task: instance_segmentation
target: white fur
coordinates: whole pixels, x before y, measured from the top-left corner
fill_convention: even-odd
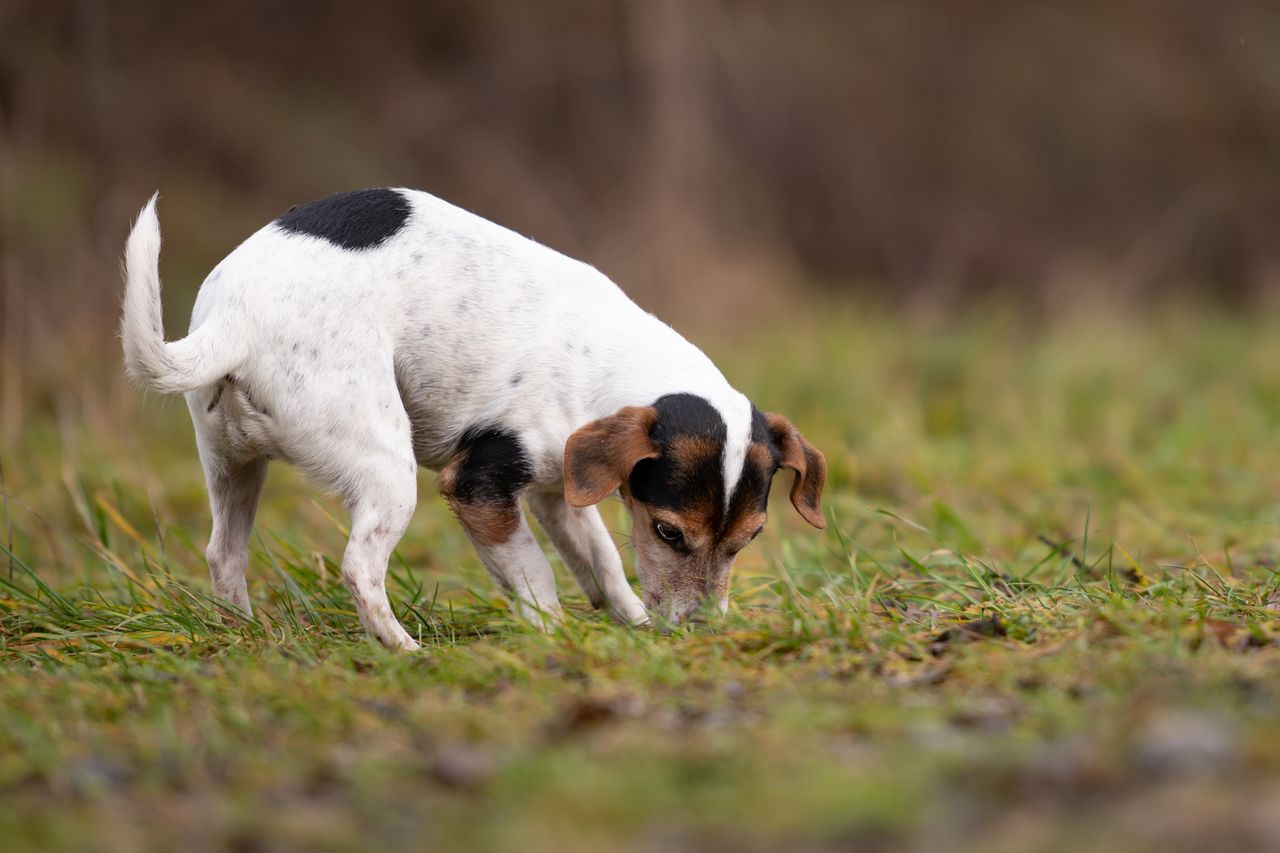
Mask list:
[[[528,493],[528,503],[536,519],[573,573],[594,607],[608,606],[614,619],[624,624],[640,625],[649,621],[644,607],[634,595],[627,581],[619,553],[595,507],[579,508],[568,505],[561,494],[534,489]]]
[[[127,283],[121,329],[126,366],[131,377],[141,385],[166,393],[180,393],[195,389],[214,381],[244,357],[241,339],[234,331],[211,323],[199,334],[193,334],[182,340],[165,344],[163,337],[158,262],[161,240],[159,224],[155,209],[158,193],[144,207],[128,238],[125,254]]]
[[[128,237],[122,336],[128,373],[146,388],[187,395],[211,492],[216,532],[210,546],[216,593],[248,611],[243,579],[247,536],[261,483],[260,460],[274,457],[292,462],[343,497],[353,514],[352,540],[343,569],[368,630],[390,646],[413,644],[391,613],[382,584],[386,558],[413,512],[415,466],[443,467],[465,430],[482,424],[514,432],[533,463],[534,492],[559,491],[565,442],[576,428],[628,405],[649,405],[662,395],[685,392],[706,398],[728,425],[723,470],[727,500],[741,473],[751,429],[751,406],[701,351],[636,304],[599,271],[425,193],[400,189],[412,207],[407,224],[374,249],[352,251],[269,224],[246,240],[209,274],[198,293],[187,338],[165,343],[160,319],[159,226],[153,196]],[[611,610],[632,622],[644,615],[594,510],[579,515],[536,498],[533,509],[580,580],[596,582]],[[545,559],[535,560],[532,536],[522,527],[519,543],[480,550],[485,562],[523,604],[546,615],[560,612]]]
[[[562,614],[555,587],[554,575],[545,555],[539,546],[527,522],[522,515],[517,532],[505,542],[490,544],[473,541],[474,546],[481,559],[499,585],[508,593],[521,616],[530,623],[548,629],[561,620]]]

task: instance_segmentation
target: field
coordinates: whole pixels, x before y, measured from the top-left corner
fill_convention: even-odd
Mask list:
[[[344,541],[342,508],[280,465],[273,469],[255,537],[250,575],[256,622],[226,625],[209,597],[203,555],[209,515],[184,406],[130,390],[111,351],[24,386],[18,445],[5,454],[0,581],[0,834],[6,849],[385,849],[585,851],[908,849],[989,851],[1273,849],[1280,845],[1280,613],[1274,606],[1280,541],[1280,322],[1189,308],[1126,317],[1082,309],[1053,320],[997,311],[948,322],[840,305],[751,336],[707,342],[731,379],[763,408],[785,412],[828,457],[827,531],[811,531],[791,511],[780,474],[766,534],[741,557],[725,623],[666,636],[616,627],[590,609],[562,572],[569,622],[551,636],[515,624],[424,472],[418,513],[395,558],[393,604],[425,652],[396,657],[365,641],[335,565]],[[614,500],[605,513],[623,546],[627,520]]]

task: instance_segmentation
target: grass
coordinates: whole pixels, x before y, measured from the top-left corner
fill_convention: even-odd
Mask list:
[[[1007,850],[1257,849],[1280,844],[1280,613],[1271,607],[1280,541],[1280,323],[1187,309],[1134,319],[1097,313],[1042,324],[1001,312],[943,324],[839,307],[765,334],[711,348],[732,379],[762,406],[786,412],[829,457],[828,531],[805,529],[777,491],[766,535],[739,560],[731,613],[722,625],[667,637],[615,627],[588,609],[561,573],[571,618],[549,637],[514,624],[425,475],[418,513],[396,556],[393,602],[426,653],[396,657],[366,643],[335,566],[344,536],[341,508],[277,465],[261,511],[250,573],[256,621],[228,624],[210,599],[201,552],[209,523],[189,426],[180,403],[142,400],[118,380],[114,352],[29,386],[19,445],[5,454],[5,545],[0,561],[0,833],[7,849],[348,849],[362,847],[549,851],[846,849]],[[611,528],[626,531],[619,507],[608,507]]]

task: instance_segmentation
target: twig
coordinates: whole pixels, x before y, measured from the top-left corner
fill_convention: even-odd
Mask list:
[[[1080,571],[1088,571],[1084,561],[1070,549],[1066,543],[1056,543],[1044,534],[1039,534],[1036,539],[1051,549],[1055,553],[1061,556],[1068,557],[1073,565]]]

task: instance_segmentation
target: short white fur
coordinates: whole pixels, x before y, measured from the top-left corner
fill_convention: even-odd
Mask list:
[[[386,558],[410,521],[416,501],[416,466],[443,467],[467,428],[496,425],[515,434],[533,465],[533,483],[526,494],[540,523],[591,597],[628,622],[645,620],[597,511],[568,508],[561,493],[564,446],[575,429],[629,405],[648,405],[666,394],[689,393],[703,397],[718,411],[728,427],[722,468],[727,502],[741,474],[751,431],[751,406],[701,351],[633,301],[597,270],[423,192],[397,190],[410,202],[410,216],[402,228],[376,248],[353,251],[269,224],[247,239],[209,274],[198,293],[187,338],[166,343],[162,330],[158,262],[161,240],[155,197],[143,209],[128,239],[125,255],[126,285],[121,333],[128,373],[145,388],[186,395],[209,488],[215,524],[208,552],[215,593],[247,614],[247,540],[269,458],[287,460],[342,497],[352,514],[352,534],[342,568],[366,629],[389,647],[416,645],[394,618],[385,592]],[[481,558],[527,616],[559,615],[550,567],[524,524],[517,538],[498,547],[477,545]]]

